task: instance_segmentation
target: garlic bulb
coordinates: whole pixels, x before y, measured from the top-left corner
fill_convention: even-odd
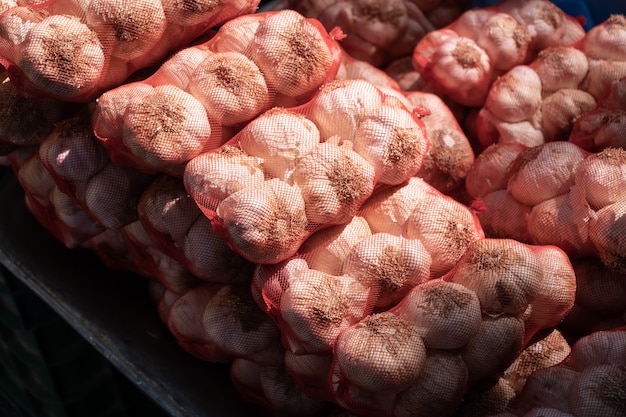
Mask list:
[[[188,87],[190,93],[202,103],[207,112],[209,119],[223,125],[228,126],[248,121],[270,107],[273,98],[269,91],[264,78],[258,67],[246,56],[237,52],[218,52],[208,56],[200,63],[191,76]]]
[[[588,72],[588,61],[586,55],[581,50],[571,46],[553,46],[539,52],[538,57],[529,65],[537,74],[541,82],[543,94],[548,95],[565,88],[570,89],[575,89],[580,86]]]
[[[626,365],[626,331],[623,329],[612,329],[614,330],[599,331],[591,333],[579,339],[573,344],[571,354],[568,359],[568,365],[577,371],[581,371],[588,367],[599,365],[607,365],[622,366]]]
[[[598,252],[598,255],[604,264],[613,271],[621,274],[626,273],[626,199],[609,205],[599,210],[589,224],[589,237]]]
[[[299,113],[278,106],[263,113],[247,124],[237,135],[237,140],[241,149],[251,156],[258,157],[262,166],[271,178],[277,178],[289,183],[293,182],[292,175],[296,166],[303,157],[315,148],[320,143],[320,132],[313,122]]]
[[[264,75],[269,87],[279,93],[287,96],[294,97],[309,93],[323,83],[330,73],[333,62],[333,55],[323,35],[323,31],[309,20],[293,10],[285,10],[281,13],[269,15],[260,23],[256,31],[249,51],[250,57],[257,65]]]
[[[126,108],[124,115],[123,133],[121,138],[124,145],[137,160],[137,164],[148,170],[178,171],[189,160],[212,147],[217,147],[218,143],[210,142],[212,130],[205,109],[197,99],[188,93],[172,85],[156,86],[149,94],[133,97]]]
[[[514,239],[524,243],[530,243],[530,236],[527,222],[532,208],[519,202],[505,189],[501,189],[492,192],[482,197],[472,204],[480,208],[477,213],[478,218],[486,236],[492,238],[505,238]]]
[[[626,273],[617,273],[604,264],[600,258],[596,255],[582,258],[574,263],[575,272],[577,280],[576,287],[576,303],[587,310],[597,312],[604,315],[616,314],[626,310],[623,300],[626,299]]]
[[[345,223],[349,221],[364,202],[373,192],[376,179],[374,167],[346,144],[340,146],[327,142],[318,145],[301,159],[296,166],[293,176],[294,181],[302,191],[302,195],[306,205],[306,216],[310,223],[328,225]]]
[[[379,183],[394,185],[400,184],[416,174],[421,166],[428,147],[428,143],[424,126],[419,120],[414,118],[408,111],[402,108],[383,105],[377,108],[375,113],[363,118],[354,133],[353,142],[353,149],[373,165]]]
[[[168,23],[160,0],[142,0],[131,2],[127,2],[123,0],[91,0],[84,12],[87,25],[96,32],[103,45],[110,49],[110,54],[114,57],[128,61],[144,56],[160,41],[164,34]]]
[[[515,410],[520,413],[526,413],[533,409],[547,406],[558,410],[562,412],[569,413],[570,409],[568,402],[570,395],[570,387],[578,377],[579,373],[563,364],[559,364],[551,367],[538,370],[531,374],[527,379],[524,387],[515,402]]]
[[[216,212],[223,224],[223,231],[241,255],[254,262],[261,263],[275,263],[294,254],[307,236],[307,228],[309,223],[306,212],[306,205],[299,187],[291,186],[278,179],[272,179],[264,182],[257,187],[246,187],[228,196],[218,204]]]
[[[495,143],[486,148],[477,156],[475,161],[468,171],[465,182],[465,186],[467,193],[473,198],[485,196],[490,193],[497,190],[506,188],[507,174],[512,163],[522,151],[524,147],[518,144],[507,144]]]
[[[332,275],[340,275],[345,261],[355,245],[372,235],[370,228],[366,220],[362,217],[357,215],[348,223],[324,228],[312,234],[301,246],[298,252],[306,261],[310,268]]]
[[[619,148],[609,148],[602,151],[590,155],[581,162],[576,172],[576,184],[581,187],[588,203],[595,211],[608,205],[626,199],[626,190],[624,186],[626,182],[626,150]]]
[[[221,201],[232,194],[248,187],[252,189],[261,187],[265,180],[265,175],[259,159],[248,155],[237,147],[230,145],[224,145],[214,152],[209,152],[199,155],[188,162],[183,176],[185,187],[194,200],[200,205],[201,209],[215,211]]]
[[[615,14],[589,30],[583,41],[582,46],[584,52],[589,58],[613,61],[626,61],[626,19],[623,15]]]
[[[476,293],[480,300],[481,308],[488,314],[496,315],[508,314],[519,317],[526,309],[536,296],[540,281],[543,277],[541,268],[530,246],[511,239],[502,239],[487,238],[475,240],[469,244],[467,250],[446,280],[459,283]]]
[[[374,306],[378,309],[386,309],[394,305],[401,299],[414,287],[426,281],[430,274],[430,255],[419,240],[406,238],[385,233],[375,233],[357,243],[350,251],[343,265],[342,274],[351,276],[357,279],[372,290],[376,297]]]
[[[397,314],[413,322],[427,347],[431,349],[456,349],[465,346],[478,330],[482,319],[480,302],[475,292],[459,284],[438,279],[433,279],[413,288],[397,306],[395,310]]]
[[[418,377],[411,386],[399,394],[394,409],[394,416],[400,417],[433,416],[440,416],[449,415],[458,408],[463,399],[468,378],[467,368],[459,355],[442,351],[428,354],[423,368]]]
[[[34,85],[61,98],[79,95],[83,91],[96,87],[105,70],[107,59],[102,45],[96,33],[76,17],[63,15],[51,15],[29,29],[28,33],[22,45],[22,55],[18,65]]]
[[[390,312],[383,312],[371,315],[339,334],[334,351],[335,361],[342,376],[349,383],[372,392],[380,392],[399,391],[409,387],[412,383],[418,377],[426,362],[426,350],[423,342],[412,322]]]
[[[624,414],[624,404],[626,404],[626,369],[624,366],[606,365],[596,365],[587,367],[581,371],[577,377],[572,383],[567,394],[572,414],[579,416],[592,415],[598,415],[616,417],[620,416]]]
[[[507,188],[513,197],[520,202],[530,206],[534,206],[544,201],[567,193],[574,182],[574,176],[579,163],[585,159],[586,154],[582,149],[568,142],[556,141],[529,149],[520,154],[513,169],[513,173],[508,180]]]
[[[415,206],[409,218],[403,226],[403,235],[410,239],[419,239],[430,254],[432,259],[431,268],[431,276],[435,277],[443,275],[455,265],[473,242],[483,237],[483,232],[478,221],[469,208],[453,199],[441,194],[427,193],[420,202],[420,204]]]
[[[281,329],[292,334],[294,343],[289,346],[289,350],[296,354],[307,353],[329,353],[333,349],[337,337],[351,325],[357,322],[368,314],[371,310],[371,299],[370,290],[356,279],[346,276],[333,276],[315,270],[305,269],[294,273],[288,280],[288,286],[280,300],[280,314],[289,329]]]
[[[562,140],[568,139],[573,127],[574,122],[581,116],[592,110],[596,107],[596,100],[591,94],[577,89],[571,89],[563,88],[545,98],[542,105],[542,125],[546,142]]]

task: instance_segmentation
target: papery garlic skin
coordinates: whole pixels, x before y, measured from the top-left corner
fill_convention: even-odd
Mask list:
[[[589,65],[586,55],[580,50],[571,46],[554,46],[540,51],[536,59],[529,65],[537,74],[541,81],[542,89],[544,95],[550,94],[565,88],[570,89],[575,89],[580,87],[588,71]]]
[[[616,61],[626,61],[626,18],[622,15],[614,14],[605,21],[589,30],[582,43],[582,48],[584,52],[589,58]]]
[[[524,325],[521,319],[505,315],[498,318],[485,317],[482,321],[479,329],[461,351],[461,355],[469,371],[469,380],[471,384],[504,371],[520,353],[523,347],[524,331]]]
[[[428,354],[424,365],[419,376],[411,386],[398,395],[394,411],[394,416],[401,417],[420,416],[438,416],[449,415],[453,410],[457,409],[462,401],[468,377],[467,367],[460,356],[442,351]]]
[[[348,223],[324,228],[314,233],[303,243],[298,252],[306,261],[310,268],[332,275],[340,275],[345,261],[348,256],[355,245],[372,235],[369,225],[363,217],[357,215]]]
[[[464,205],[451,198],[433,193],[428,193],[414,209],[402,228],[403,236],[412,239],[419,239],[424,245],[432,257],[431,272],[432,277],[440,276],[446,273],[456,264],[472,242],[484,237],[483,231],[473,213]]]
[[[542,88],[541,80],[535,71],[527,65],[517,65],[495,81],[491,86],[483,107],[488,110],[495,116],[500,119],[507,122],[519,122],[531,119],[537,110],[541,105],[542,98],[541,94]]]
[[[333,276],[315,270],[305,269],[294,273],[288,281],[288,286],[280,300],[280,312],[282,320],[287,324],[288,328],[282,330],[292,335],[292,343],[288,346],[289,350],[296,354],[307,353],[328,353],[332,351],[337,337],[351,325],[357,322],[371,311],[371,303],[370,290],[357,280],[348,276]]]
[[[333,56],[319,28],[310,21],[295,11],[286,10],[279,14],[269,16],[261,22],[255,33],[250,51],[250,57],[257,65],[263,73],[270,88],[287,96],[294,97],[311,92],[315,88],[322,84],[330,72],[333,61]]]
[[[156,86],[148,95],[135,98],[129,102],[124,114],[124,121],[122,139],[123,144],[138,160],[138,164],[148,170],[174,170],[207,149],[212,130],[205,109],[197,99],[188,93],[176,87],[169,85]]]
[[[265,112],[246,125],[237,136],[240,148],[248,154],[259,158],[264,169],[271,178],[277,178],[289,183],[293,182],[292,175],[296,166],[300,160],[320,143],[320,132],[313,122],[299,113],[280,108],[274,108]]]
[[[106,66],[106,57],[101,43],[98,38],[97,34],[75,17],[62,15],[51,15],[32,27],[25,38],[22,48],[22,56],[18,65],[36,87],[52,92],[57,97],[71,97],[79,94],[83,91],[95,87],[101,78]],[[71,58],[59,59],[67,54],[68,48],[71,52]]]
[[[241,255],[254,262],[261,263],[275,263],[287,258],[295,253],[307,235],[307,227],[309,223],[306,213],[306,205],[299,187],[291,186],[278,179],[264,181],[259,187],[245,188],[230,195],[219,203],[216,212],[223,223],[223,231]]]
[[[416,119],[406,110],[402,108],[381,105],[374,114],[363,118],[360,122],[354,134],[353,141],[353,149],[374,166],[378,183],[396,185],[417,174],[421,166],[428,147],[428,141],[423,123]]]
[[[590,155],[581,162],[576,172],[576,183],[581,189],[584,194],[586,201],[593,209],[597,210],[610,204],[626,199],[626,189],[623,184],[626,184],[626,150],[619,148],[607,148],[602,151]]]
[[[545,137],[546,142],[567,140],[572,130],[574,122],[581,116],[592,110],[596,107],[596,99],[590,94],[578,89],[569,89],[563,88],[545,98],[542,104],[542,127]]]
[[[626,332],[622,329],[617,329],[613,330],[601,331],[594,332],[579,339],[573,344],[571,354],[568,360],[568,365],[577,371],[581,371],[590,366],[603,365],[624,366],[626,363]]]
[[[618,273],[626,273],[626,199],[618,202],[608,205],[596,212],[596,214],[589,224],[589,238],[598,252],[598,255],[604,264],[612,270]]]
[[[481,206],[476,214],[485,233],[485,237],[496,238],[507,238],[516,240],[525,243],[529,243],[531,238],[528,229],[528,219],[532,208],[519,202],[505,188],[491,192],[473,203],[476,206]]]
[[[484,196],[494,191],[506,188],[506,181],[509,179],[507,173],[512,163],[515,159],[524,149],[523,145],[515,144],[502,144],[499,143],[491,145],[485,149],[477,156],[475,161],[468,171],[466,178],[465,185],[466,190],[469,195],[474,198]]]
[[[535,297],[539,288],[539,283],[542,278],[542,272],[537,259],[529,246],[511,239],[501,239],[488,238],[477,240],[471,243],[466,252],[446,279],[463,285],[476,293],[481,303],[481,307],[486,313],[495,315],[508,314],[519,317],[524,312]]]

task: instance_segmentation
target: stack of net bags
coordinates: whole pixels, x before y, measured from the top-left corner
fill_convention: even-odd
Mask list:
[[[230,381],[235,390],[265,416],[626,416],[626,267],[626,152],[623,147],[626,23],[618,14],[585,33],[581,22],[547,1],[508,0],[493,6],[468,10],[469,4],[426,1],[280,2],[258,13],[256,2],[76,1],[52,0],[32,4],[7,2],[0,17],[0,55],[6,81],[0,85],[0,162],[11,167],[24,191],[26,206],[39,222],[66,247],[92,250],[110,269],[131,271],[145,278],[156,313],[184,351],[202,361],[231,363]]]

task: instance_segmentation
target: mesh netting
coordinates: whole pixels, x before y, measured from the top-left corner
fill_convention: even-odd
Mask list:
[[[317,21],[305,18],[296,12],[286,10],[278,12],[267,12],[235,18],[223,25],[214,37],[203,43],[183,49],[171,57],[151,77],[107,91],[99,100],[94,117],[95,134],[105,143],[113,161],[149,172],[161,171],[181,177],[184,164],[197,155],[216,148],[231,137],[239,128],[262,112],[274,106],[292,106],[308,100],[321,84],[334,78],[340,63],[341,52],[332,34],[327,33]]]
[[[259,1],[195,2],[192,8],[187,2],[152,0],[145,0],[130,2],[119,0],[97,0],[82,2],[67,0],[54,0],[35,5],[22,5],[9,8],[0,15],[0,25],[2,33],[0,37],[0,54],[3,63],[8,69],[12,83],[21,91],[36,96],[50,96],[67,101],[88,102],[109,89],[120,85],[135,71],[158,64],[170,54],[216,26],[241,14],[254,12]]]
[[[238,134],[217,150],[200,155],[187,164],[184,177],[185,187],[207,217],[211,219],[218,232],[242,256],[256,263],[276,263],[294,254],[302,243],[314,230],[350,221],[359,208],[377,187],[399,184],[419,172],[428,144],[424,124],[417,116],[399,103],[395,97],[382,92],[372,84],[361,80],[341,80],[326,84],[310,102],[295,108],[275,108],[263,113],[242,129]]]

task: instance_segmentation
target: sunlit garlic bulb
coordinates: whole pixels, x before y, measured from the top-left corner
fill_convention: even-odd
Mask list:
[[[91,29],[98,33],[98,36],[106,47],[111,49],[111,55],[125,61],[129,61],[144,55],[161,40],[168,23],[160,0],[143,0],[128,2],[121,0],[91,0],[85,12],[87,24]]]
[[[498,143],[491,145],[482,151],[477,157],[472,167],[468,170],[465,182],[465,186],[466,190],[471,197],[481,197],[500,189],[506,188],[506,182],[508,178],[507,173],[511,164],[524,148],[521,144],[502,144]]]
[[[568,142],[557,141],[547,143],[541,146],[531,148],[520,154],[513,168],[513,173],[508,180],[507,188],[513,197],[522,203],[530,206],[534,206],[548,199],[567,193],[574,182],[574,176],[578,166],[585,158],[586,154],[582,149]]]
[[[206,209],[216,211],[218,203],[233,193],[248,188],[260,188],[265,180],[264,172],[259,159],[248,155],[240,149],[231,145],[225,145],[218,150],[202,154],[189,161],[185,168],[184,179],[186,189],[198,204]]]
[[[410,386],[419,375],[424,366],[427,357],[425,346],[414,324],[408,320],[390,312],[384,312],[371,315],[341,333],[337,340],[334,352],[336,364],[343,377],[352,384],[372,392],[389,391],[399,391]]]
[[[524,65],[517,65],[495,81],[492,85],[488,95],[484,104],[484,109],[488,110],[496,117],[506,122],[519,122],[531,119],[540,107],[542,102],[542,86],[540,78],[534,70],[528,66]]]
[[[355,245],[372,235],[371,230],[366,220],[363,217],[356,215],[349,223],[345,224],[327,227],[316,232],[307,239],[300,248],[299,253],[306,261],[310,268],[332,275],[340,275],[345,261]]]
[[[293,97],[308,93],[320,86],[330,73],[333,60],[333,56],[320,28],[298,13],[291,10],[286,10],[268,16],[259,25],[254,37],[250,51],[250,57],[258,66],[266,77],[268,85],[279,93]]]
[[[243,256],[256,263],[276,263],[294,254],[307,236],[307,227],[309,223],[306,213],[305,202],[298,186],[291,186],[278,179],[270,179],[255,187],[247,187],[230,195],[219,203],[216,213],[222,219],[224,231],[229,239]]]
[[[527,58],[528,52],[532,41],[531,36],[526,26],[519,22],[509,14],[497,12],[488,17],[478,32],[476,38],[476,42],[480,47],[484,49],[492,62],[494,69],[499,70],[506,70],[516,65],[521,65]]]
[[[310,109],[310,119],[314,121],[320,130],[321,138],[324,141],[333,136],[338,136],[342,140],[352,140],[359,123],[363,118],[375,113],[382,103],[382,96],[380,91],[371,83],[365,80],[335,80],[324,84],[311,102]]]
[[[219,29],[215,36],[211,38],[210,46],[212,51],[219,52],[239,52],[247,56],[252,41],[260,24],[263,19],[260,14],[249,14],[240,16],[236,19],[232,19],[224,23]]]
[[[545,98],[542,104],[542,126],[546,142],[567,140],[572,130],[574,122],[581,116],[592,110],[596,107],[596,99],[590,94],[578,89],[571,89],[563,88]]]
[[[296,166],[293,176],[294,182],[301,188],[303,197],[306,204],[306,216],[311,223],[318,224],[341,224],[349,221],[367,198],[372,194],[376,179],[373,166],[347,145],[339,146],[325,141],[317,146],[300,160]]]
[[[608,148],[600,152],[589,155],[585,160],[580,163],[576,171],[576,184],[583,190],[587,201],[592,208],[596,210],[613,203],[626,199],[626,189],[624,186],[626,183],[626,150],[619,148]]]
[[[303,157],[320,143],[320,134],[315,124],[301,114],[284,108],[276,107],[265,112],[257,117],[245,126],[237,136],[237,140],[242,150],[251,155],[259,158],[263,167],[270,177],[280,179],[289,183],[293,182],[292,175],[296,166]]]
[[[188,93],[172,85],[156,86],[149,94],[133,98],[128,104],[124,116],[124,123],[122,139],[124,146],[139,160],[138,164],[154,170],[176,171],[191,159],[207,149],[209,139],[212,131],[205,109],[199,101]]]
[[[250,120],[270,106],[271,96],[262,73],[254,63],[243,54],[236,52],[211,53],[195,70],[190,80],[189,91],[204,105],[210,120],[214,120],[223,125],[232,125]]]
[[[358,279],[362,283],[373,290],[377,294],[374,306],[382,310],[391,307],[407,294],[414,287],[426,281],[430,274],[430,255],[419,240],[406,238],[385,233],[375,233],[354,246],[345,260],[342,273]]]
[[[359,212],[368,222],[373,233],[382,232],[398,235],[402,235],[405,224],[408,221],[416,206],[420,204],[425,199],[428,194],[433,192],[434,188],[421,179],[413,176],[406,184],[390,187],[375,193],[365,202]]]
[[[101,79],[106,67],[106,58],[103,46],[98,38],[97,34],[76,17],[63,15],[52,15],[33,26],[29,31],[22,45],[22,57],[18,64],[22,70],[34,85],[62,98],[71,98],[78,95],[84,91],[94,88]]]
[[[483,231],[473,213],[464,205],[446,196],[428,193],[410,215],[403,227],[403,235],[410,239],[419,239],[423,244],[432,257],[431,276],[435,277],[440,276],[449,271],[458,261],[472,243],[483,236]]]
[[[187,90],[192,75],[198,66],[209,56],[214,53],[204,47],[190,47],[184,48],[174,54],[161,65],[157,71],[159,84],[171,84],[183,90]]]
[[[309,269],[295,272],[288,281],[288,287],[284,292],[280,301],[280,313],[288,328],[283,330],[292,334],[294,338],[289,350],[297,354],[304,353],[329,353],[333,348],[337,337],[350,326],[366,316],[371,310],[371,303],[370,290],[356,279],[346,276],[335,276]]]
[[[589,30],[583,41],[583,51],[590,58],[614,61],[626,61],[626,17],[622,15],[616,14],[611,16],[605,21]]]
[[[456,349],[466,345],[470,339],[478,330],[482,319],[480,302],[475,292],[459,284],[438,279],[434,279],[413,288],[399,304],[395,310],[398,314],[413,322],[422,336],[426,347],[434,349]]]
[[[554,46],[541,51],[530,66],[537,74],[541,82],[544,94],[555,92],[563,88],[578,88],[581,84],[588,72],[588,61],[586,56],[581,50],[571,46]]]
[[[353,148],[374,166],[378,182],[391,185],[400,184],[416,174],[420,169],[428,147],[428,141],[423,123],[415,119],[406,109],[384,105],[379,107],[375,113],[361,120],[353,137]]]

